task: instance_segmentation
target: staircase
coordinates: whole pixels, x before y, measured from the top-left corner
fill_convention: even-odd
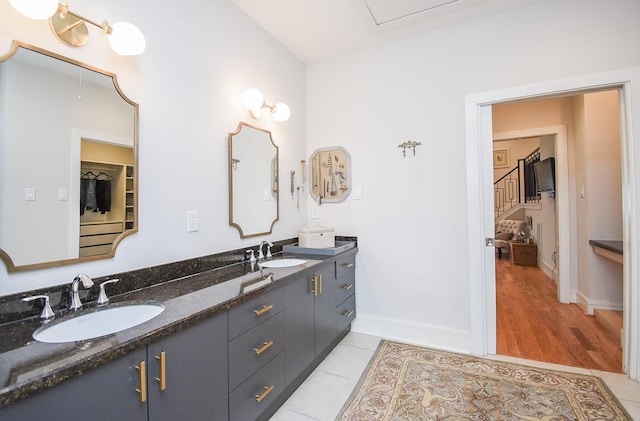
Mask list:
[[[496,222],[504,218],[510,213],[514,212],[523,203],[539,203],[541,197],[537,192],[537,188],[533,168],[534,163],[540,161],[540,150],[537,149],[523,159],[518,159],[518,165],[511,170],[494,183],[494,218]]]

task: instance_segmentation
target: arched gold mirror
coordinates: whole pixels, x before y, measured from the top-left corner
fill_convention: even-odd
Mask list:
[[[245,238],[270,234],[275,223],[279,217],[278,182],[278,148],[273,141],[270,132],[242,122],[238,125],[237,131],[229,134],[228,138],[229,160],[229,224],[239,230],[241,238]]]
[[[15,40],[11,50],[0,58],[0,256],[10,271],[37,269],[114,256],[117,244],[127,235],[137,231],[137,181],[138,105],[127,98],[119,89],[115,75]]]

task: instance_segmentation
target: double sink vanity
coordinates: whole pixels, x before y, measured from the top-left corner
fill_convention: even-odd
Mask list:
[[[268,419],[349,331],[355,315],[355,273],[356,237],[341,237],[342,246],[327,254],[288,250],[298,242],[297,237],[272,244],[273,257],[252,259],[241,249],[93,279],[82,273],[65,285],[0,297],[0,420],[241,420]],[[30,224],[6,224],[0,235],[0,258],[9,272],[36,270],[114,257],[119,242],[138,231],[138,106],[120,90],[116,75],[16,40],[7,54],[0,56],[2,102],[12,104],[4,115],[4,136],[0,141],[5,163],[14,163],[0,172],[7,190],[0,205],[0,216],[6,221],[29,217]],[[229,221],[243,239],[271,234],[279,216],[280,177],[278,148],[269,131],[240,122],[237,131],[228,135]],[[317,202],[343,202],[350,191],[350,156],[339,147],[320,150],[310,158],[308,190]],[[33,171],[32,150],[50,157],[46,172]],[[302,160],[302,184],[295,189],[295,170],[289,173],[291,197],[305,187],[306,161]],[[82,86],[82,112],[76,112],[78,97],[58,98],[56,91],[75,92]],[[34,115],[49,115],[51,124],[32,124]],[[198,216],[188,211],[189,222]],[[56,110],[64,119],[49,114]]]
[[[70,287],[49,291],[37,291],[3,298],[3,308],[10,308],[10,299],[21,309],[13,314],[2,313],[0,363],[0,420],[49,420],[63,414],[65,419],[128,420],[165,420],[186,419],[239,420],[268,419],[349,331],[351,322],[355,317],[355,272],[356,238],[348,237],[353,246],[335,255],[295,255],[281,252],[283,243],[293,244],[294,239],[274,244],[273,258],[255,262],[246,260],[243,249],[94,280],[95,287],[79,291],[84,306],[73,314],[66,310]],[[84,321],[72,320],[98,314],[102,319],[99,324],[109,323],[111,315],[117,321],[119,309],[135,309],[131,314],[146,308],[159,309],[149,320],[111,334],[71,342],[47,343],[32,339],[34,331],[52,331],[52,342],[59,342],[54,327],[72,322],[71,329],[62,329],[61,335],[80,330]],[[51,296],[56,317],[50,322],[40,321],[41,306],[20,302],[25,296],[45,293]],[[108,285],[109,303],[101,308],[96,306],[98,285],[119,277],[119,282]],[[25,308],[29,308],[29,317],[24,317]]]

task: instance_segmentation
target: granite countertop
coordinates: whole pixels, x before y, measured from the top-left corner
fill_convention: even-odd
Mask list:
[[[311,269],[316,265],[335,256],[305,256],[298,256],[307,260],[304,264],[286,268],[265,268],[262,275],[256,263],[246,262],[236,263],[119,294],[110,298],[110,302],[131,302],[158,301],[165,305],[164,311],[153,319],[139,325],[114,334],[90,340],[59,344],[51,344],[34,341],[31,337],[33,331],[43,324],[38,317],[32,317],[0,325],[2,344],[0,351],[0,407],[4,406],[117,358],[152,342],[172,334],[213,315],[224,312],[273,288],[283,285],[295,275]],[[272,273],[273,281],[265,286],[247,293],[241,294],[241,284],[262,278]],[[67,316],[69,312],[56,311],[54,322]],[[290,257],[297,255],[277,253],[273,258]],[[357,247],[344,253],[357,253]],[[85,307],[90,308],[95,306],[88,303]]]
[[[589,240],[590,245],[599,247],[617,254],[623,255],[623,241],[611,240]]]

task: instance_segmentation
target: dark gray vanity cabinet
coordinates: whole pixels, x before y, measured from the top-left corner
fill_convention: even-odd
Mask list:
[[[318,265],[314,272],[307,272],[285,285],[286,331],[286,383],[291,383],[319,356],[326,356],[337,337],[355,317],[355,253],[336,260]]]
[[[286,359],[285,372],[287,384],[293,382],[313,361],[315,357],[315,299],[313,291],[312,274],[308,271],[306,275],[302,275],[291,281],[285,287],[285,296],[286,316],[285,321],[286,339]]]
[[[356,313],[355,302],[355,255],[347,255],[338,257],[335,263],[336,277],[336,300],[337,330],[339,332],[346,328],[355,318]]]
[[[140,374],[137,368],[140,362],[146,360],[146,349],[140,349],[121,357],[116,360],[61,383],[50,389],[20,400],[8,406],[0,408],[0,421],[6,421],[27,420],[32,421],[49,421],[58,419],[72,421],[96,420],[97,421],[108,420],[147,421],[147,402],[141,402],[140,396],[136,389],[140,389]]]
[[[206,320],[166,338],[127,354],[113,361],[61,383],[52,388],[16,402],[0,409],[0,421],[16,420],[47,421],[62,419],[72,421],[79,420],[109,421],[114,420],[139,421],[186,420],[226,420],[228,416],[227,385],[227,358],[226,335],[227,313]]]
[[[148,419],[152,421],[197,420],[224,420],[228,419],[227,355],[226,338],[227,314],[225,313],[213,317],[159,341],[150,344],[147,348],[147,363]]]
[[[315,354],[318,355],[322,354],[337,336],[337,324],[336,303],[337,283],[336,285],[334,262],[323,265],[317,269],[312,279],[312,284],[315,301]]]
[[[285,369],[284,365],[285,327],[284,287],[279,287],[237,306],[229,311],[228,338],[229,366],[229,419],[233,421],[255,420],[285,390]]]

